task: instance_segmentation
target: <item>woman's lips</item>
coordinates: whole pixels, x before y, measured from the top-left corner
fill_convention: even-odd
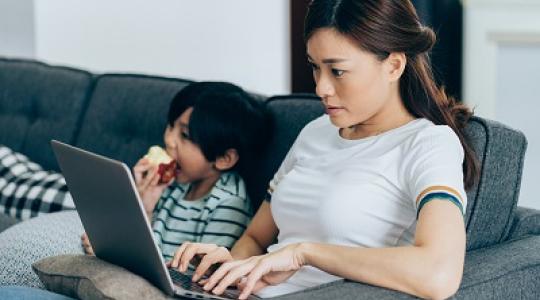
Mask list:
[[[326,113],[330,116],[335,116],[345,110],[341,107],[337,107],[327,106],[326,108],[325,106]]]

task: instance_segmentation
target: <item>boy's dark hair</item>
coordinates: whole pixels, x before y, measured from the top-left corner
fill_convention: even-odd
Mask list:
[[[178,92],[171,102],[168,114],[168,124],[173,127],[175,122],[188,108],[193,107],[188,129],[191,141],[199,146],[206,159],[213,162],[220,156],[224,155],[228,149],[236,149],[240,159],[232,169],[242,171],[246,168],[246,164],[258,153],[268,137],[269,123],[270,119],[262,101],[258,101],[242,89],[234,84],[223,82],[197,82],[189,85]]]

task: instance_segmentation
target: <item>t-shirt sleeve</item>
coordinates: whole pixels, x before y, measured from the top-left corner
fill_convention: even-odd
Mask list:
[[[455,204],[461,211],[464,216],[467,203],[466,194],[464,189],[463,174],[463,167],[464,151],[459,139],[450,127],[446,126],[437,126],[419,133],[411,147],[408,159],[406,174],[410,174],[408,187],[409,186],[411,198],[418,215],[423,206],[430,201],[435,199],[440,200],[446,200]]]
[[[283,177],[289,173],[293,168],[297,161],[296,150],[300,141],[302,137],[302,131],[297,138],[291,147],[277,171],[274,175],[269,184],[266,195],[264,200],[270,202],[271,202],[272,195],[274,191]]]
[[[248,225],[252,217],[250,204],[248,199],[237,197],[232,197],[219,203],[210,214],[199,242],[204,243],[211,243],[226,247],[230,249],[240,237]]]

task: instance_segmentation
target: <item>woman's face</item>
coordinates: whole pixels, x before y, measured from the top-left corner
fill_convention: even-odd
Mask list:
[[[391,76],[391,68],[385,60],[380,62],[375,55],[361,49],[352,40],[332,29],[324,28],[316,31],[307,42],[307,49],[308,59],[313,68],[313,74],[316,85],[316,94],[321,97],[332,123],[339,128],[348,128],[357,125],[374,125],[385,115],[391,116],[392,105],[401,105],[399,96],[395,100],[397,91],[396,79]]]
[[[201,150],[200,147],[191,141],[188,130],[190,117],[194,108],[190,107],[176,120],[173,127],[167,126],[164,135],[164,140],[167,153],[177,162],[178,170],[176,181],[183,183],[189,183],[204,180],[211,176],[213,169],[212,163],[207,160]]]

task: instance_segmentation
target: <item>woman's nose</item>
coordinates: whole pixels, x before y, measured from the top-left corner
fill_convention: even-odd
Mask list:
[[[330,80],[328,80],[326,76],[321,75],[318,79],[316,83],[316,94],[321,98],[327,98],[328,96],[332,96],[334,92],[334,89],[332,84]]]

